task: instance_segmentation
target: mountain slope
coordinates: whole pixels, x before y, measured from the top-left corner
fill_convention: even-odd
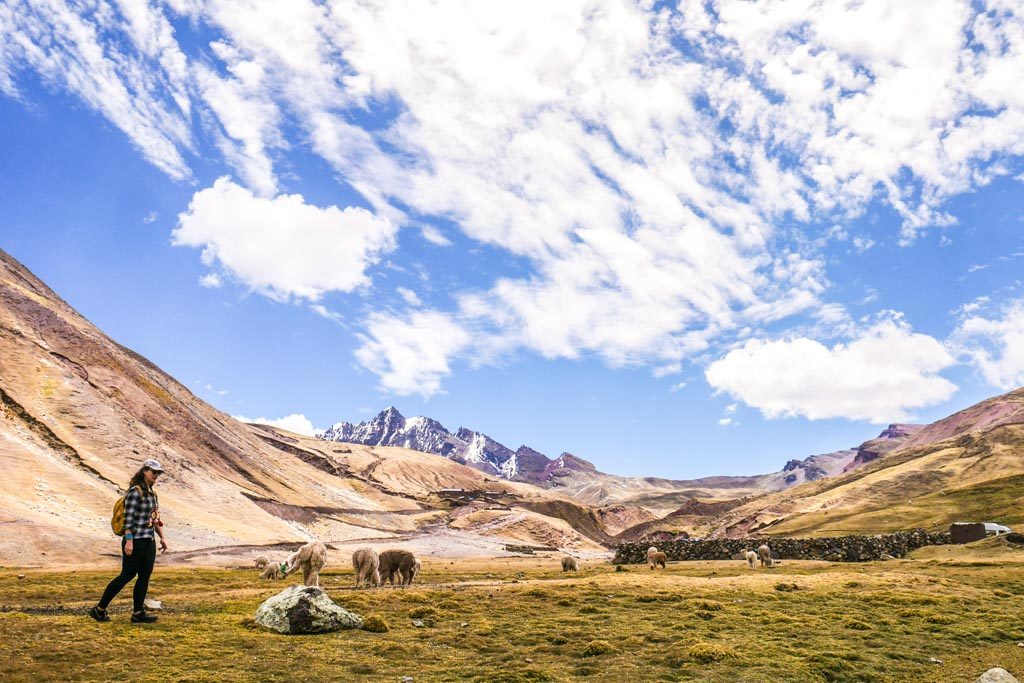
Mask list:
[[[831,535],[860,532],[877,533],[918,526],[937,531],[958,520],[986,521],[995,520],[1011,525],[1024,523],[1024,511],[1021,507],[1021,485],[1024,481],[1024,388],[978,404],[921,429],[901,447],[853,471],[835,478],[811,483],[744,503],[701,528],[704,534],[739,536],[755,531],[779,535]]]
[[[298,541],[314,537],[336,542],[364,538],[402,538],[424,527],[446,526],[448,505],[433,495],[438,488],[496,489],[524,500],[549,500],[553,495],[522,484],[492,483],[479,471],[409,450],[348,447],[241,423],[206,404],[148,360],[110,340],[10,256],[0,250],[0,473],[0,563],[37,563],[45,552],[48,559],[96,557],[117,547],[109,530],[110,508],[131,475],[145,458],[158,457],[168,471],[160,485],[162,507],[175,550]],[[567,534],[564,541],[594,548],[591,540]],[[562,520],[547,518],[550,525],[562,526]]]

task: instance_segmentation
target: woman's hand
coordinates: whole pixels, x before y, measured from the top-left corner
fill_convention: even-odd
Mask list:
[[[168,548],[168,546],[164,538],[162,536],[160,539],[160,552],[163,553],[167,552]]]
[[[124,548],[124,552],[126,556],[131,556],[133,551],[133,540],[126,540]]]

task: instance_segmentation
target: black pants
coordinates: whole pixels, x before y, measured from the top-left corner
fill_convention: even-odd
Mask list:
[[[122,572],[109,583],[99,603],[100,609],[105,609],[118,593],[134,578],[138,576],[133,592],[134,612],[144,611],[144,602],[148,589],[149,580],[154,567],[156,554],[156,544],[154,538],[135,538],[133,545],[133,551],[131,555],[125,555],[124,550],[125,541],[122,539]]]

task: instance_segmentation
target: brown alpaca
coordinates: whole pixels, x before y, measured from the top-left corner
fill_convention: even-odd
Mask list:
[[[326,547],[317,540],[306,544],[290,557],[287,562],[288,566],[285,572],[285,576],[292,573],[301,567],[303,574],[303,585],[319,587],[319,573],[326,564]]]
[[[352,562],[355,573],[355,579],[357,587],[364,585],[377,586],[381,585],[381,577],[379,571],[379,557],[376,551],[370,548],[360,548],[353,553],[352,558]]]
[[[564,555],[561,560],[562,572],[579,571],[579,564],[577,558],[568,555]]]
[[[279,565],[275,563],[272,563],[265,566],[261,574],[261,579],[276,580],[282,578],[281,570]]]
[[[379,572],[382,584],[385,579],[394,586],[394,578],[397,573],[400,585],[411,585],[417,571],[417,560],[411,552],[404,550],[387,550],[379,554]]]
[[[760,560],[762,567],[769,567],[773,566],[773,562],[770,549],[766,544],[762,544],[757,550],[757,555]]]
[[[254,559],[254,564],[257,569],[262,569],[266,567],[271,562],[265,555],[261,555]]]
[[[647,552],[647,561],[653,571],[659,564],[663,569],[666,568],[667,556],[664,552],[658,551],[658,548],[651,546]]]

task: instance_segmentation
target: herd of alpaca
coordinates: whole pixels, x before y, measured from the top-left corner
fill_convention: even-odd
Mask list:
[[[386,581],[390,584],[406,586],[411,585],[421,568],[421,563],[410,551],[394,549],[378,553],[371,548],[360,548],[353,553],[352,558],[356,587],[379,587]],[[280,563],[273,562],[265,556],[255,558],[255,566],[262,571],[261,578],[270,580],[281,579],[301,569],[305,586],[319,586],[319,574],[326,563],[326,547],[322,543],[315,541],[304,545]],[[767,545],[763,544],[755,550],[744,550],[739,555],[747,564],[750,569],[755,569],[759,560],[762,567],[772,567],[776,564]],[[666,569],[667,554],[653,546],[647,550],[647,562],[651,570],[658,568]],[[562,572],[579,571],[579,561],[575,556],[565,555],[561,558]]]
[[[282,579],[300,569],[302,570],[303,580],[304,585],[319,587],[319,574],[326,563],[327,550],[323,543],[313,541],[302,546],[279,563],[273,562],[265,556],[259,556],[254,561],[256,568],[261,569],[261,578],[272,580]]]
[[[381,586],[385,579],[394,586],[396,577],[399,585],[410,586],[421,568],[421,563],[411,552],[404,550],[387,550],[379,554],[370,548],[360,548],[353,553],[352,560],[357,586]],[[254,562],[256,568],[261,570],[261,578],[269,580],[282,579],[301,569],[304,585],[319,587],[319,574],[326,563],[326,548],[322,543],[314,541],[303,546],[279,563],[273,562],[265,556],[258,556]]]
[[[755,569],[759,560],[762,567],[774,567],[778,564],[773,560],[769,546],[763,543],[756,551],[748,550],[744,550],[739,554],[739,558],[744,560],[751,570]],[[662,569],[666,568],[667,556],[665,552],[660,551],[655,547],[651,546],[647,552],[647,562],[651,570],[655,570],[659,565]]]

